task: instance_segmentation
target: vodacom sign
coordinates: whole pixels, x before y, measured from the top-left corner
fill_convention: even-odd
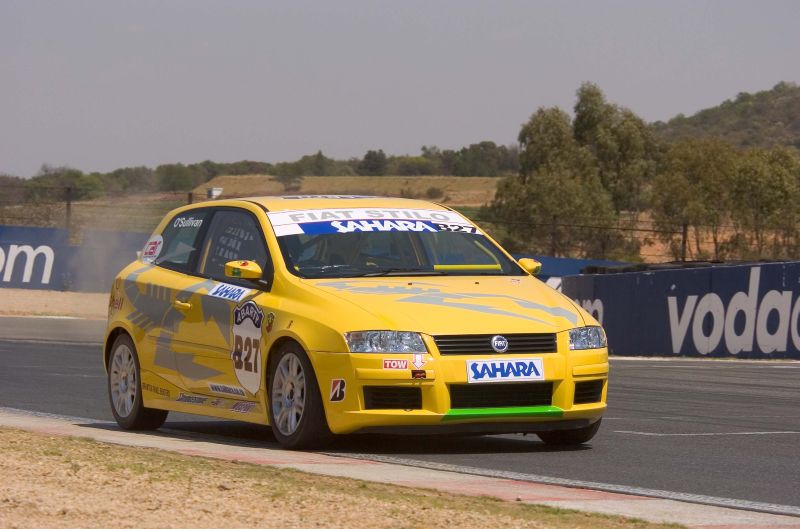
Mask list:
[[[791,346],[796,350],[800,350],[800,297],[793,300],[794,291],[788,290],[770,290],[759,296],[760,267],[754,267],[750,270],[748,290],[736,292],[725,305],[718,294],[711,292],[701,296],[689,295],[681,307],[676,296],[669,296],[667,300],[673,354],[680,354],[688,335],[699,354],[708,354],[723,344],[729,353],[751,352],[755,348],[763,353],[784,352]]]

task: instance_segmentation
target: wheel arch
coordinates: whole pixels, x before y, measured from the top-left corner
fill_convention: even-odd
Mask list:
[[[282,336],[275,340],[268,351],[263,365],[265,366],[264,373],[265,405],[269,405],[269,379],[271,368],[271,363],[277,351],[287,343],[295,343],[308,354],[307,350],[303,346],[298,340],[291,336],[287,335],[288,336]]]
[[[133,342],[133,338],[128,330],[121,326],[117,326],[110,331],[107,336],[105,341],[103,357],[104,367],[107,372],[112,347],[117,338],[121,335],[127,335]]]

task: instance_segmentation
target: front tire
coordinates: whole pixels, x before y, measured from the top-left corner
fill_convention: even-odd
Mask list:
[[[109,360],[108,370],[108,392],[112,412],[116,421],[120,427],[126,430],[153,430],[159,428],[166,420],[168,412],[164,410],[145,408],[143,402],[141,383],[141,370],[135,346],[129,335],[121,334],[114,342]]]
[[[333,437],[327,423],[322,398],[313,368],[304,350],[296,342],[290,342],[283,345],[270,360],[269,383],[269,403],[268,407],[269,421],[275,438],[282,446],[291,449],[319,448],[329,443]]]
[[[565,430],[545,432],[540,432],[536,434],[545,444],[555,446],[575,446],[583,444],[591,440],[596,434],[599,429],[601,423],[601,419],[586,427],[570,430]]]

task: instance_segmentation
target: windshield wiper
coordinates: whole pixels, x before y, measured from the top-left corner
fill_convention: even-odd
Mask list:
[[[444,275],[444,272],[434,270],[430,268],[412,268],[395,267],[391,268],[362,273],[360,277],[372,277],[396,275]]]

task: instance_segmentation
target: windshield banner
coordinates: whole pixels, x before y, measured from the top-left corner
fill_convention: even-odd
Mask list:
[[[314,234],[399,231],[412,232],[429,232],[448,231],[468,233],[479,233],[476,227],[457,212],[442,210],[404,209],[379,209],[356,208],[352,209],[317,209],[267,213],[277,237],[301,234]]]

